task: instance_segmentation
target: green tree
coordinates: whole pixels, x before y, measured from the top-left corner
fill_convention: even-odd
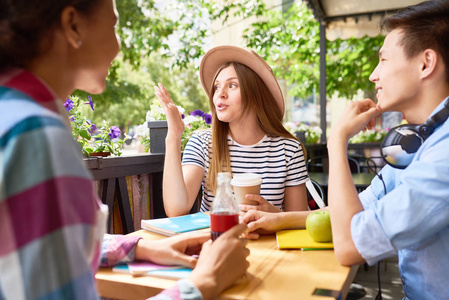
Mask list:
[[[299,97],[306,97],[319,88],[319,58],[320,54],[319,41],[319,25],[303,1],[295,1],[285,14],[280,10],[266,10],[263,16],[246,30],[244,34],[248,47],[255,49],[272,67],[276,77],[280,79],[285,79],[292,88],[290,93]],[[326,61],[327,81],[327,93],[331,95],[337,93],[343,97],[351,98],[356,95],[358,91],[373,89],[367,77],[377,64],[377,54],[384,37],[377,37],[351,38],[346,40],[338,39],[334,41],[326,41],[327,49]]]
[[[141,59],[139,71],[135,71],[131,65],[118,57],[121,67],[117,69],[116,79],[107,81],[108,85],[105,92],[99,95],[91,95],[94,103],[95,111],[83,107],[83,113],[96,124],[101,122],[103,118],[109,120],[111,124],[118,126],[123,129],[128,125],[133,125],[142,124],[145,120],[146,114],[152,104],[158,101],[154,94],[154,87],[158,82],[162,82],[170,92],[170,94],[175,103],[185,108],[187,113],[197,109],[205,111],[209,111],[209,106],[207,96],[201,88],[196,69],[191,64],[184,68],[169,68],[169,59],[160,57],[157,53],[153,53],[150,57]],[[78,90],[76,94],[80,99],[87,99],[88,94]]]
[[[234,16],[246,19],[255,15],[256,21],[243,33],[247,46],[257,51],[272,67],[277,78],[286,80],[294,96],[306,97],[319,87],[319,25],[302,1],[295,1],[285,13],[278,7],[268,10],[262,0],[235,0],[213,1],[202,0],[162,1],[157,3],[153,0],[117,0],[117,8],[120,14],[117,30],[121,40],[121,51],[118,58],[114,61],[107,79],[107,89],[102,95],[93,95],[96,111],[89,116],[95,121],[103,118],[107,119],[113,124],[124,128],[128,123],[141,124],[145,118],[145,114],[155,100],[153,86],[160,82],[167,86],[175,102],[184,107],[188,113],[195,109],[208,110],[208,101],[198,79],[197,68],[199,60],[204,54],[204,48],[211,36],[211,22],[216,21],[226,24],[230,16]],[[329,95],[336,93],[350,98],[360,90],[370,90],[372,86],[367,79],[368,75],[377,63],[377,52],[381,43],[382,37],[372,38],[367,37],[360,39],[327,41],[327,91]],[[78,91],[74,94],[82,99],[86,99],[88,94]],[[176,43],[169,41],[175,39]]]
[[[175,102],[191,109],[205,109],[209,104],[200,85],[193,62],[205,53],[199,50],[207,35],[208,27],[204,25],[199,30],[197,24],[203,13],[207,13],[206,9],[202,6],[195,5],[196,1],[186,1],[186,5],[177,7],[179,17],[168,15],[167,11],[175,9],[171,6],[163,7],[157,6],[154,0],[122,0],[117,2],[117,9],[119,13],[119,21],[117,25],[117,33],[120,38],[121,50],[119,55],[110,68],[105,92],[100,95],[92,95],[95,105],[95,112],[84,111],[93,122],[99,122],[105,117],[113,124],[119,126],[123,129],[127,124],[141,124],[145,119],[146,111],[150,110],[150,105],[156,100],[153,87],[158,82],[162,82],[170,91]],[[171,51],[168,46],[169,38],[174,34],[178,34],[180,47],[177,51]],[[73,94],[81,99],[87,99],[88,93],[77,91]],[[185,14],[186,10],[191,10],[189,14]]]

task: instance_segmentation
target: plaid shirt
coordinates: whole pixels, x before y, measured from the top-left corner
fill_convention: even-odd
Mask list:
[[[28,71],[16,69],[10,69],[0,73],[0,299],[98,299],[94,276],[100,261],[103,267],[133,260],[135,246],[139,238],[131,236],[107,235],[103,236],[100,224],[106,224],[100,209],[102,205],[95,193],[90,174],[83,164],[81,152],[72,136],[67,115],[61,102],[51,90],[40,80]],[[187,282],[181,282],[172,289],[155,297],[161,299],[179,299],[195,295],[201,298],[199,291]]]

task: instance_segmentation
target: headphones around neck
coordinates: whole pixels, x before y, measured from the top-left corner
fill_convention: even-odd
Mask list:
[[[404,169],[410,164],[415,154],[419,148],[424,142],[433,132],[436,128],[445,122],[449,116],[449,100],[447,100],[444,107],[438,112],[431,117],[422,125],[412,124],[399,125],[391,129],[384,138],[381,144],[381,154],[386,163],[395,168]]]

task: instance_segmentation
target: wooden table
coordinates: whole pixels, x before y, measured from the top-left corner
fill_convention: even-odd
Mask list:
[[[328,296],[313,295],[317,288],[325,290],[335,295],[333,298],[340,299],[345,299],[350,285],[357,271],[358,266],[348,267],[343,266],[336,260],[333,250],[308,251],[294,250],[278,250],[275,235],[266,235],[255,241],[249,241],[248,246],[251,252],[248,258],[250,265],[246,277],[240,280],[221,295],[219,299],[277,299],[281,300],[294,299],[333,299]],[[110,268],[100,268],[96,275],[96,280],[99,293],[103,297],[118,299],[143,299],[153,296],[161,291],[174,285],[176,281],[172,280],[147,276],[135,277],[131,275],[113,272]],[[160,235],[142,230],[132,233],[149,239],[159,239],[164,237]]]
[[[359,188],[364,189],[368,187],[375,176],[375,174],[371,173],[353,173],[352,176],[353,181],[356,187]],[[323,187],[327,187],[328,186],[329,174],[327,173],[320,173],[310,172],[309,174],[310,178],[314,180],[318,183]]]

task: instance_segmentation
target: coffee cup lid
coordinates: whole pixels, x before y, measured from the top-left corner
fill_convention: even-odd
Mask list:
[[[259,174],[249,173],[245,173],[243,174],[235,174],[232,179],[231,181],[231,185],[240,187],[258,185],[262,183],[262,179]]]

